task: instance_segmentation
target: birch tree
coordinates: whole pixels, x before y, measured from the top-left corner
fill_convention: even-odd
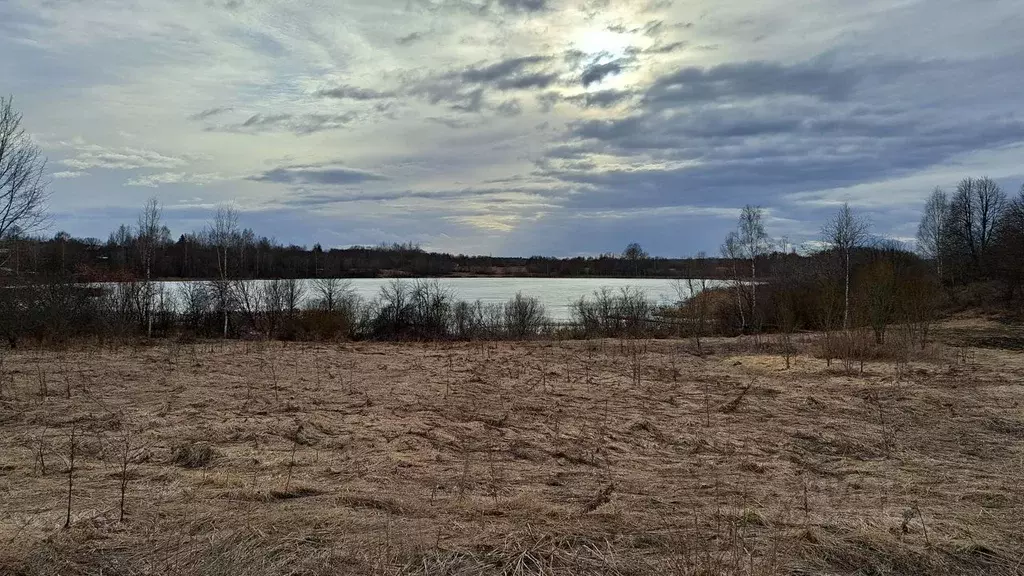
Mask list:
[[[763,210],[760,206],[746,205],[741,212],[738,227],[738,238],[741,246],[742,254],[750,262],[750,317],[752,322],[756,324],[757,307],[756,288],[757,283],[756,260],[769,253],[770,247],[770,242],[763,223]]]
[[[933,262],[935,267],[937,277],[941,280],[943,276],[944,252],[944,246],[949,209],[949,201],[946,193],[941,188],[936,187],[927,201],[917,232],[917,250],[922,257]]]
[[[231,272],[229,259],[233,248],[237,243],[238,235],[238,218],[237,211],[231,206],[226,204],[218,207],[208,229],[207,234],[217,256],[217,263],[218,277],[214,284],[214,289],[222,315],[223,323],[223,336],[227,338],[231,295]]]
[[[162,237],[162,229],[161,222],[162,210],[157,198],[150,198],[139,215],[137,225],[137,244],[144,276],[143,293],[144,318],[147,328],[147,337],[152,337],[153,323],[153,301],[154,293],[152,285],[152,267],[156,251]]]
[[[848,203],[844,203],[837,213],[823,228],[822,233],[824,240],[843,260],[845,273],[844,286],[843,329],[849,328],[851,262],[852,252],[868,238],[869,225],[866,220],[854,214]]]
[[[737,306],[741,321],[741,327],[745,330],[747,325],[744,307],[742,300],[741,282],[737,266],[737,261],[741,259],[742,249],[739,237],[735,231],[731,231],[727,236],[721,247],[721,253],[724,258],[730,261],[732,268],[732,277],[733,289],[736,299]]]

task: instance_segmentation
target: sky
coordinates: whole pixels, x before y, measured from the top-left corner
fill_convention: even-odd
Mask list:
[[[131,223],[148,198],[157,197],[173,235],[201,229],[220,203],[237,207],[241,225],[288,244],[338,246],[412,242],[428,249],[470,254],[567,256],[619,252],[631,241],[662,257],[716,251],[745,203],[764,207],[768,235],[797,244],[818,239],[822,224],[845,201],[881,236],[911,240],[925,199],[937,185],[951,190],[963,176],[990,176],[1015,195],[1024,179],[1024,13],[1019,0],[333,0],[0,0],[0,92],[11,95],[27,129],[49,159],[51,230],[104,239],[121,223]]]

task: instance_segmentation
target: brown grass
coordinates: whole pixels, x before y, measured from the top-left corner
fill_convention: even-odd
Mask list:
[[[622,342],[319,345],[270,343],[174,343],[110,350],[85,347],[57,355],[32,350],[6,354],[0,381],[0,574],[81,574],[574,574],[1022,574],[1024,422],[1021,354],[999,350],[930,348],[900,371],[889,362],[866,362],[863,374],[829,370],[805,337],[789,371],[782,356],[747,352],[742,339],[709,341],[718,354],[698,359],[682,341]],[[128,427],[134,436],[125,522],[118,522],[120,469],[118,440]],[[72,425],[78,430],[71,529],[63,529],[67,486],[65,454]],[[40,370],[62,384],[40,394]]]

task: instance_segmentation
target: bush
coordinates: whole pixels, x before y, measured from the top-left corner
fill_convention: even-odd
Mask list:
[[[654,316],[658,308],[648,299],[642,290],[624,286],[617,295],[607,288],[603,288],[593,293],[593,299],[582,298],[570,307],[571,318],[583,337],[617,337],[628,336],[635,337],[653,333],[656,324]]]
[[[544,327],[547,323],[544,308],[537,298],[523,296],[520,292],[506,303],[504,309],[505,331],[508,336],[515,339],[523,339],[535,337]]]

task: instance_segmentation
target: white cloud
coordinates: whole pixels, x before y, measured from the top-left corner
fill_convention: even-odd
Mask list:
[[[175,172],[165,172],[132,178],[125,182],[125,186],[157,187],[166,184],[189,184],[201,186],[224,179],[222,175],[213,173],[199,174]]]
[[[185,158],[166,155],[150,150],[132,148],[110,149],[95,145],[87,145],[78,148],[78,152],[74,157],[63,160],[61,163],[72,168],[81,169],[101,168],[105,169],[130,170],[144,168],[176,168],[184,166],[190,163]]]
[[[69,179],[78,178],[90,175],[86,172],[82,171],[60,171],[52,174],[52,177],[58,179]]]

